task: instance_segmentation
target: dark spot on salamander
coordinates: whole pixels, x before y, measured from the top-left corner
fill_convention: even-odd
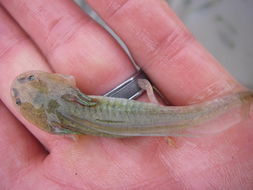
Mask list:
[[[13,97],[17,97],[18,95],[19,94],[17,89],[16,88],[12,88],[12,95]]]
[[[25,80],[32,81],[36,78],[35,77],[34,75],[30,75],[27,77],[23,76],[17,79],[20,83],[23,83],[27,81]]]
[[[33,75],[31,75],[26,78],[30,81],[33,81],[35,78],[35,76]]]
[[[16,103],[17,105],[21,105],[21,101],[20,98],[16,98]]]

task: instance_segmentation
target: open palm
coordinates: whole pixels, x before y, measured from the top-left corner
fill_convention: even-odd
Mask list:
[[[47,134],[25,121],[12,105],[10,94],[10,84],[17,75],[28,70],[41,70],[72,75],[76,77],[78,87],[87,94],[102,94],[126,79],[134,73],[134,69],[129,60],[114,39],[79,9],[72,1],[66,0],[43,1],[37,0],[22,0],[16,1],[0,0],[0,99],[0,154],[0,189],[25,190],[32,189],[61,189],[108,189],[112,190],[127,189],[253,189],[253,182],[253,139],[252,120],[247,121],[218,135],[201,138],[175,138],[175,146],[170,146],[164,138],[154,137],[141,137],[122,139],[114,139],[88,136],[84,136],[76,141],[66,137]],[[117,0],[87,0],[97,12],[126,43],[137,63],[168,99],[176,105],[184,105],[238,90],[241,86],[227,73],[205,49],[198,44],[162,0],[141,0],[137,1]]]

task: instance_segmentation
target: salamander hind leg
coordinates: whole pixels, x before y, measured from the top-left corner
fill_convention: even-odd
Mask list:
[[[168,136],[169,137],[165,137],[165,139],[168,145],[174,148],[177,148],[176,141],[176,139],[172,137]]]
[[[157,98],[155,96],[153,88],[150,82],[146,79],[138,79],[138,81],[137,81],[140,88],[146,91],[148,97],[150,101],[151,102],[157,104],[159,104]]]

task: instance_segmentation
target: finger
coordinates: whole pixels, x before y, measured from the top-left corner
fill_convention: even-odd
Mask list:
[[[16,24],[9,16],[8,17],[6,13],[0,6],[0,70],[1,73],[0,78],[0,98],[4,103],[15,115],[18,119],[22,121],[32,134],[49,150],[52,143],[62,138],[54,135],[50,135],[40,130],[31,124],[24,120],[24,118],[19,114],[15,108],[11,99],[10,93],[10,89],[11,83],[15,78],[19,74],[26,71],[31,70],[39,70],[46,71],[50,72],[50,69],[46,63],[44,59],[37,50],[33,43],[30,40]],[[9,129],[12,133],[17,132],[12,130],[14,129]]]
[[[134,73],[134,69],[126,55],[112,37],[80,10],[74,2],[67,0],[44,1],[36,0],[27,0],[13,1],[1,0],[2,4],[32,38],[39,47],[56,72],[74,75],[77,79],[78,86],[86,93],[101,94],[111,89]]]
[[[0,160],[0,166],[1,170],[0,174],[1,178],[1,182],[0,187],[7,187],[14,186],[14,184],[22,174],[21,173],[28,175],[31,171],[35,172],[37,169],[35,166],[44,159],[47,154],[46,150],[42,147],[40,143],[30,134],[20,122],[16,120],[16,119],[3,104],[0,100],[0,155],[1,153]]]
[[[6,13],[0,6],[0,33],[1,31],[0,40],[0,70],[2,74],[0,76],[0,90],[1,88],[0,96],[3,101],[9,108],[13,108],[10,93],[10,88],[12,80],[19,74],[25,71],[30,70],[39,70],[50,71],[50,70],[43,57],[40,55],[35,47],[29,39],[16,24],[9,16],[8,17]]]
[[[136,61],[150,77],[155,84],[170,100],[176,104],[184,104],[195,101],[199,101],[216,95],[238,90],[239,86],[235,81],[217,62],[191,35],[172,11],[163,0],[143,0],[137,1],[123,0],[96,0],[98,1],[86,0],[96,11],[112,28],[126,43],[133,55]]]

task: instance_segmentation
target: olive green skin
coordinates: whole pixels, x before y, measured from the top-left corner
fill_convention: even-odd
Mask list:
[[[249,91],[240,92],[211,100],[206,102],[188,106],[163,106],[151,103],[147,103],[119,98],[114,98],[99,96],[88,96],[84,94],[76,87],[74,77],[59,74],[55,74],[38,71],[29,71],[18,76],[13,82],[11,88],[11,95],[14,103],[24,118],[44,131],[55,134],[86,134],[98,136],[115,137],[146,136],[198,136],[202,134],[201,129],[206,134],[219,132],[228,128],[243,120],[248,114],[253,101],[253,93]],[[231,120],[220,129],[219,121],[226,113],[230,116]],[[214,125],[202,125],[210,123],[211,120]],[[214,123],[217,119],[217,124]]]

